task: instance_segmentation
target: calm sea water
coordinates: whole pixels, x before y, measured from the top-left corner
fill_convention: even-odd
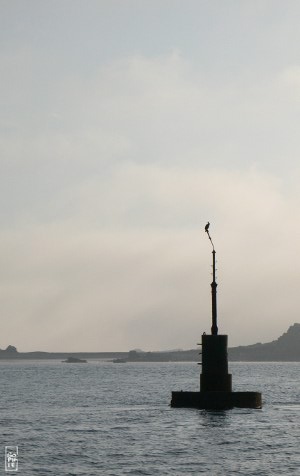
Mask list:
[[[198,390],[199,368],[195,363],[172,363],[116,364],[92,360],[87,364],[63,364],[59,361],[9,362],[0,361],[1,399],[1,444],[3,459],[0,463],[0,474],[4,474],[4,447],[8,445],[19,445],[19,473],[23,476],[42,475],[66,476],[95,475],[156,475],[248,475],[259,476],[281,475],[300,475],[300,396],[299,381],[300,363],[231,363],[230,368],[233,375],[234,390],[262,391],[264,405],[262,410],[236,409],[220,412],[191,409],[172,409],[169,405],[172,390]]]

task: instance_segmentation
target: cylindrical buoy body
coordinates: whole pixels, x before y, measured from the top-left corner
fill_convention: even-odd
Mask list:
[[[202,337],[202,372],[200,378],[200,392],[214,391],[232,392],[232,383],[231,374],[228,373],[228,357],[227,344],[228,340],[227,335],[208,335],[204,334]]]

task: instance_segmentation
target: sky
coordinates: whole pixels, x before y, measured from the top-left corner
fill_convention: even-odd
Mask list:
[[[203,332],[210,332],[211,314],[212,247],[203,229],[208,220],[217,255],[218,313],[219,333],[228,334],[230,347],[274,340],[299,319],[300,258],[298,251],[300,232],[300,160],[299,114],[300,110],[300,3],[296,0],[112,0],[0,0],[0,349],[13,345],[20,351],[105,351],[194,349]]]

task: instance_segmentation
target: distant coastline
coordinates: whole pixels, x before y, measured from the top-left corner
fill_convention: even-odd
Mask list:
[[[146,352],[133,350],[126,352],[47,352],[40,351],[30,352],[19,352],[14,346],[10,345],[4,350],[0,350],[0,360],[26,360],[67,359],[71,357],[82,359],[110,360],[118,359],[129,362],[166,362],[187,361],[196,362],[200,360],[199,349],[168,351]],[[295,322],[284,334],[274,341],[265,344],[257,343],[252,345],[233,347],[228,349],[229,361],[291,361],[300,362],[300,324]]]
[[[2,359],[17,360],[15,359],[32,360],[44,360],[67,359],[71,357],[82,359],[97,359],[104,360],[102,359],[126,358],[126,360],[128,356],[128,352],[46,352],[42,351],[24,352],[19,352],[14,346],[10,345],[4,350],[0,350],[0,360]]]

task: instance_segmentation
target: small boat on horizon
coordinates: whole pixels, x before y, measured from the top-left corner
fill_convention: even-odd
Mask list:
[[[64,363],[87,363],[87,360],[81,359],[74,357],[69,357],[65,360],[61,362]]]

